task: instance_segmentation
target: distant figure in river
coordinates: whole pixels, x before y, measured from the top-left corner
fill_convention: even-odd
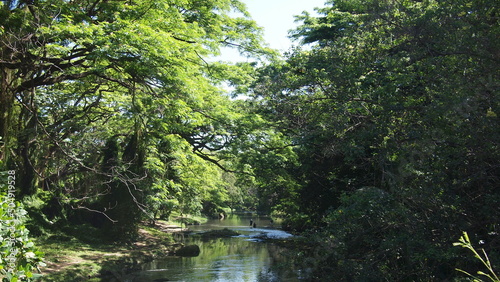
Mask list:
[[[274,224],[274,220],[272,219],[270,219],[270,224],[272,228]]]
[[[253,226],[253,228],[256,228],[256,223],[254,221]]]
[[[250,220],[250,226],[254,225],[253,224],[253,220],[251,218]]]

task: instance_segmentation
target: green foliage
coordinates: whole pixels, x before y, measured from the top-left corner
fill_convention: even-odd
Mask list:
[[[451,279],[456,259],[448,248],[453,234],[466,229],[485,236],[498,228],[500,168],[498,117],[500,112],[498,59],[499,29],[496,2],[475,0],[453,1],[329,1],[317,17],[306,13],[297,18],[304,23],[291,34],[311,48],[290,50],[283,62],[275,59],[272,52],[260,45],[260,31],[239,1],[97,1],[91,4],[78,1],[8,1],[0,7],[0,159],[19,174],[18,198],[26,198],[31,213],[44,213],[32,219],[64,226],[68,222],[88,223],[114,237],[133,235],[140,220],[167,217],[174,212],[196,214],[203,210],[215,215],[228,206],[256,208],[284,216],[287,227],[297,230],[318,229],[326,241],[320,245],[312,269],[319,280],[331,272],[335,279],[417,280],[422,278]],[[270,55],[269,64],[256,69],[257,63],[231,65],[206,59],[229,45],[248,55]],[[226,84],[236,87],[233,95],[245,94],[249,99],[232,101],[220,86]],[[498,240],[492,240],[492,250],[498,247]]]
[[[320,16],[305,14],[297,18],[304,23],[292,34],[311,46],[307,49],[295,48],[288,53],[285,61],[272,63],[259,69],[251,89],[253,107],[290,146],[298,162],[275,166],[281,169],[280,177],[287,180],[287,187],[274,202],[287,204],[275,206],[298,226],[303,222],[305,227],[323,231],[322,238],[330,238],[318,250],[317,262],[312,266],[318,279],[333,276],[331,280],[397,280],[450,279],[457,259],[449,249],[449,238],[462,230],[469,230],[485,236],[498,228],[499,211],[499,141],[497,113],[500,106],[498,91],[499,80],[498,53],[493,46],[498,45],[498,18],[494,16],[495,4],[485,1],[365,1],[342,0],[328,2],[327,6],[319,10]],[[498,248],[498,239],[493,239],[491,249]],[[262,182],[280,178],[273,175]]]
[[[1,243],[0,248],[0,278],[4,281],[33,281],[35,276],[34,271],[41,267],[46,266],[43,262],[43,253],[38,250],[34,245],[33,241],[29,237],[29,232],[25,226],[25,222],[27,218],[27,214],[23,207],[19,202],[15,200],[15,190],[7,189],[10,184],[6,185],[14,174],[9,172],[2,171],[0,177],[1,182],[0,185],[1,190],[0,195],[0,239]]]
[[[483,248],[482,251],[482,255],[474,248],[468,236],[467,232],[464,232],[462,236],[460,237],[459,242],[453,243],[454,246],[459,246],[465,248],[469,250],[473,253],[475,258],[479,260],[482,264],[482,265],[486,267],[489,273],[486,273],[482,271],[477,271],[477,274],[487,277],[490,281],[496,282],[500,281],[500,279],[494,271],[493,267],[489,259],[487,254]],[[481,279],[461,269],[456,270],[459,271],[475,279],[473,281],[482,281]]]
[[[1,6],[0,29],[1,52],[0,58],[0,158],[19,172],[19,198],[28,197],[43,192],[45,204],[31,207],[29,212],[45,214],[34,218],[41,221],[52,220],[55,226],[65,226],[68,220],[108,230],[111,238],[129,237],[137,228],[137,222],[145,218],[168,217],[171,212],[199,213],[205,203],[213,204],[218,208],[228,206],[227,185],[221,174],[235,170],[233,149],[228,148],[245,133],[244,124],[245,114],[239,114],[240,107],[226,95],[220,86],[227,82],[235,86],[249,80],[253,69],[252,64],[231,65],[211,60],[224,47],[234,47],[249,57],[272,56],[274,52],[261,45],[261,30],[251,19],[241,2],[232,0],[202,1],[146,1],[122,2],[97,1],[93,3],[53,0],[31,2],[11,1]]]

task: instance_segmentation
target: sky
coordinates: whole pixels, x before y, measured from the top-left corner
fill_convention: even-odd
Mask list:
[[[302,14],[303,11],[306,11],[313,15],[316,14],[313,8],[320,7],[324,7],[325,0],[241,0],[246,6],[253,20],[260,26],[264,28],[264,39],[269,46],[282,52],[287,50],[291,47],[293,43],[288,37],[288,31],[298,26],[293,16]],[[235,50],[223,50],[223,54],[219,58],[224,61],[245,61],[246,59],[239,56]]]
[[[270,47],[282,51],[288,50],[292,43],[287,37],[289,29],[294,29],[298,24],[294,23],[294,16],[302,14],[303,11],[307,11],[312,14],[315,14],[314,8],[319,7],[324,7],[325,0],[243,0],[254,21],[256,21],[258,25],[264,28],[264,38]]]

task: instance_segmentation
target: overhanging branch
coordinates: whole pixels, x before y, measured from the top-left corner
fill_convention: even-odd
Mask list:
[[[232,170],[227,168],[220,163],[219,160],[214,159],[208,155],[201,153],[203,152],[197,151],[193,151],[195,154],[204,160],[205,160],[214,164],[222,170],[226,172],[240,174],[244,174],[254,176],[252,173],[250,173],[242,171]]]

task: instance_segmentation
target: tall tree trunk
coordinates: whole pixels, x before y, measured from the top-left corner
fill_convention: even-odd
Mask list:
[[[11,117],[11,112],[13,100],[13,95],[9,89],[9,85],[11,82],[11,70],[4,68],[0,68],[0,118],[0,160],[7,161],[8,159],[8,151],[7,144],[8,146],[10,136],[9,131],[9,121]]]
[[[25,196],[33,194],[36,190],[34,185],[37,180],[36,175],[36,155],[34,155],[36,151],[33,147],[37,144],[33,142],[37,139],[36,126],[37,128],[37,113],[36,106],[34,101],[35,97],[35,88],[24,92],[23,101],[22,99],[23,106],[21,109],[19,116],[19,131],[17,135],[18,144],[17,153],[19,157],[19,174],[21,179],[19,183],[21,196]]]

